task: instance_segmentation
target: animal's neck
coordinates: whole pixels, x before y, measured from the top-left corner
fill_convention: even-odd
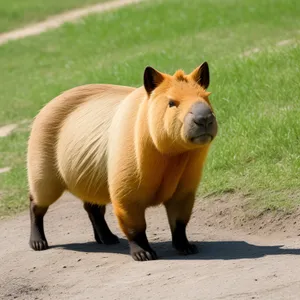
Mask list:
[[[146,98],[141,101],[138,113],[135,126],[135,131],[134,135],[136,156],[138,158],[146,157],[157,160],[162,161],[168,161],[172,157],[184,154],[189,149],[185,149],[183,145],[174,143],[175,142],[167,139],[167,137],[163,138],[166,140],[159,141],[159,148],[153,139],[150,132],[148,118],[148,109],[147,100]]]
[[[153,201],[156,201],[151,204],[158,204],[171,197],[175,190],[181,175],[188,159],[188,153],[175,155],[164,154],[159,151],[153,142],[148,125],[147,114],[147,104],[144,108],[142,102],[136,123],[135,142],[135,154],[137,165],[137,174],[143,190],[147,192],[147,196],[153,194]]]
[[[151,125],[148,119],[148,109],[149,111],[148,102],[149,100],[145,97],[141,102],[139,109],[138,116],[136,122],[136,127],[139,133],[135,135],[136,141],[138,143],[145,148],[148,147],[155,148],[157,152],[163,155],[170,156],[174,156],[180,155],[191,150],[181,139],[177,140],[168,136],[165,130],[162,129],[159,134],[154,135],[154,132],[151,132]]]

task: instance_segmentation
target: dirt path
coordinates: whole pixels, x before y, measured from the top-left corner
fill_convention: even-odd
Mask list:
[[[116,225],[116,221],[109,206],[107,219],[112,229],[121,239],[121,244],[113,246],[105,246],[94,243],[90,224],[79,200],[67,195],[50,208],[45,221],[46,234],[51,248],[42,252],[35,252],[28,247],[29,222],[28,211],[12,219],[0,221],[0,299],[110,299],[190,299],[229,299],[273,299],[299,299],[300,291],[300,237],[283,238],[275,235],[266,237],[251,236],[235,231],[225,231],[204,225],[203,211],[200,205],[196,206],[193,217],[188,229],[188,233],[192,240],[197,241],[202,250],[199,254],[187,257],[177,256],[170,246],[170,235],[164,210],[162,207],[151,209],[147,212],[149,238],[160,257],[158,261],[134,262],[128,254],[127,243]]]
[[[37,35],[45,31],[56,28],[60,26],[66,22],[72,22],[78,20],[78,19],[93,13],[98,13],[122,7],[127,5],[137,3],[145,0],[115,0],[90,6],[83,8],[75,9],[61,14],[50,17],[46,21],[41,22],[8,32],[0,34],[0,45],[12,40],[23,38],[34,35]]]

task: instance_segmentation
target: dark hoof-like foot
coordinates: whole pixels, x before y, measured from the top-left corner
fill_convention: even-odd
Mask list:
[[[132,252],[131,254],[132,258],[136,261],[146,261],[153,260],[157,259],[157,254],[153,251],[146,251],[142,249],[140,251]]]
[[[182,255],[186,255],[195,254],[199,252],[199,251],[196,245],[195,244],[185,243],[187,244],[183,245],[175,247],[175,248],[181,256]]]
[[[135,244],[132,244],[130,247],[130,253],[132,257],[135,261],[145,261],[154,260],[158,258],[156,252],[150,248],[151,249],[146,250],[142,249],[142,248]]]
[[[101,238],[101,239],[103,243],[103,244],[107,245],[111,245],[120,243],[119,239],[116,235],[112,234]]]
[[[48,245],[47,241],[45,240],[30,240],[29,244],[32,249],[36,251],[40,251],[45,250],[49,248]]]

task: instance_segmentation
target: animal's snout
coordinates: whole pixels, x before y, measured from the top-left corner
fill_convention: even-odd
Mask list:
[[[211,109],[209,105],[204,102],[198,102],[193,104],[185,120],[185,130],[187,138],[194,143],[201,144],[206,143],[212,140],[216,136],[217,132],[217,123],[216,118]]]
[[[209,106],[206,104],[201,102],[192,106],[191,112],[193,115],[193,119],[194,123],[200,127],[202,127],[206,129],[210,126],[213,125],[214,120],[215,122],[215,117]]]
[[[196,124],[197,125],[201,127],[207,128],[211,125],[213,124],[215,118],[212,113],[205,115],[203,115],[201,114],[194,117],[194,121]]]

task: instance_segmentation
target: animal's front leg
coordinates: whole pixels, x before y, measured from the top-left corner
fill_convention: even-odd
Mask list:
[[[172,199],[165,203],[167,213],[170,227],[172,234],[172,244],[175,249],[181,254],[193,254],[198,252],[196,245],[190,243],[186,235],[186,227],[190,219],[191,214],[195,199],[194,194],[188,194],[184,195],[177,195]]]
[[[142,261],[153,260],[157,258],[156,252],[150,247],[146,234],[145,208],[130,204],[123,204],[121,205],[115,202],[113,203],[114,207],[115,213],[118,219],[119,224],[122,230],[125,234],[129,242],[130,249],[130,253],[133,259],[137,261]]]

